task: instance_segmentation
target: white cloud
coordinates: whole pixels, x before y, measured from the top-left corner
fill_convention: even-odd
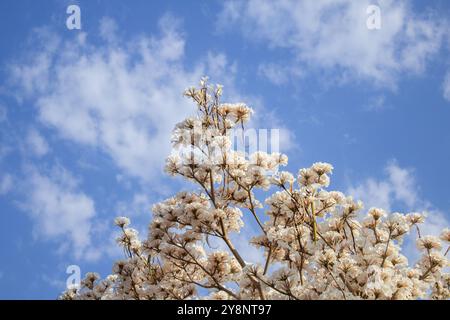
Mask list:
[[[267,79],[271,82],[276,85],[282,85],[288,82],[294,77],[298,77],[302,75],[302,73],[298,67],[294,65],[284,65],[280,63],[261,63],[258,67],[258,74],[263,77]]]
[[[99,27],[100,36],[105,40],[109,42],[113,42],[117,40],[116,35],[118,31],[118,27],[115,21],[111,18],[107,17],[103,17],[100,21],[100,29]]]
[[[271,82],[277,85],[281,85],[286,83],[288,81],[288,77],[284,70],[278,66],[273,64],[260,64],[258,68],[258,74],[266,78]]]
[[[238,1],[226,2],[218,20],[219,28],[224,29],[237,25],[248,38],[266,43],[271,48],[283,48],[292,51],[292,60],[287,63],[297,63],[307,67],[317,67],[321,69],[339,71],[339,77],[374,81],[377,85],[395,88],[400,73],[423,73],[427,63],[440,48],[447,28],[446,24],[434,14],[415,14],[408,0],[395,1],[391,0],[381,0],[377,2],[381,9],[381,30],[369,30],[366,25],[368,15],[365,10],[374,1],[367,0],[359,1],[345,0],[331,1],[327,0],[315,1],[305,1],[289,0],[276,2],[263,0]]]
[[[151,208],[153,202],[151,198],[147,194],[143,193],[135,193],[130,201],[122,201],[118,203],[116,210],[118,216],[126,216],[131,217],[145,214],[150,216]]]
[[[422,234],[427,235],[439,235],[445,227],[450,227],[450,225],[448,217],[442,212],[438,210],[432,208],[427,211],[427,215],[426,222],[421,226],[421,230]]]
[[[383,95],[379,95],[377,96],[371,97],[365,107],[366,110],[369,111],[381,111],[387,108],[386,101],[386,97]]]
[[[182,64],[185,40],[175,27],[178,23],[168,15],[160,20],[161,33],[159,37],[141,37],[120,45],[110,42],[100,46],[92,46],[86,39],[86,35],[73,42],[65,41],[45,30],[39,30],[40,38],[45,42],[40,45],[48,49],[27,61],[12,67],[13,79],[19,84],[19,91],[27,93],[22,97],[35,100],[39,120],[44,124],[54,128],[64,138],[84,146],[97,147],[107,153],[124,172],[132,176],[150,180],[161,170],[165,157],[170,152],[170,134],[175,123],[193,112],[193,107],[181,94],[185,88],[197,82],[202,74],[203,66],[193,66],[189,72]],[[102,22],[102,31],[106,37],[113,24],[109,19]],[[53,43],[58,43],[61,50],[53,50]]]
[[[404,203],[410,208],[411,208],[417,203],[418,199],[418,194],[416,184],[412,170],[399,167],[395,161],[393,161],[388,164],[386,168],[393,193],[394,193],[395,199]]]
[[[208,74],[213,78],[220,79],[225,82],[221,84],[228,86],[226,87],[231,86],[233,90],[235,90],[234,86],[237,69],[237,62],[229,63],[227,56],[223,53],[208,51],[206,58],[206,63],[208,70]]]
[[[37,130],[33,128],[34,129],[30,129],[27,135],[26,140],[27,146],[30,151],[35,155],[41,157],[39,156],[43,156],[49,152],[49,146],[47,142],[43,136]]]
[[[450,102],[450,72],[448,72],[445,77],[442,89],[443,89],[443,95],[446,100]]]
[[[391,197],[392,187],[389,182],[381,181],[377,181],[372,178],[369,178],[362,184],[355,187],[349,187],[348,193],[354,197],[355,199],[362,200],[366,208],[379,207],[389,211],[391,210]]]
[[[400,204],[405,205],[407,209],[413,209],[420,201],[417,187],[412,169],[402,168],[398,165],[396,161],[391,161],[385,166],[386,179],[382,180],[377,180],[373,178],[369,178],[361,184],[356,186],[352,186],[348,189],[348,193],[356,199],[361,200],[364,202],[366,209],[373,207],[377,207],[382,208],[390,212],[396,201]]]
[[[3,195],[7,193],[12,190],[13,184],[13,177],[9,174],[3,174],[5,175],[0,175],[0,195]]]
[[[96,214],[94,203],[92,199],[82,192],[78,190],[78,182],[66,169],[56,168],[48,175],[42,174],[35,168],[31,168],[26,182],[27,194],[23,204],[23,210],[29,213],[35,223],[33,232],[36,237],[40,237],[51,240],[59,240],[60,246],[66,250],[71,250],[73,255],[77,258],[85,257],[90,254],[90,248],[92,232],[92,220]]]

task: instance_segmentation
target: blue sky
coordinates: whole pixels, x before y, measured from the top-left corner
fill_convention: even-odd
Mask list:
[[[110,272],[113,261],[123,254],[114,245],[113,217],[128,214],[143,235],[151,217],[150,206],[189,185],[165,176],[161,169],[170,148],[170,132],[176,122],[193,112],[193,106],[181,96],[183,88],[196,84],[202,75],[209,75],[212,82],[224,84],[225,98],[233,102],[244,101],[255,109],[257,116],[252,125],[257,128],[282,129],[280,147],[289,157],[288,169],[294,172],[317,161],[331,162],[335,168],[330,188],[344,191],[367,202],[366,207],[379,206],[392,211],[429,211],[426,231],[432,233],[450,223],[449,181],[450,145],[450,32],[450,3],[444,0],[422,1],[282,1],[274,3],[266,1],[56,1],[0,1],[0,206],[2,221],[0,225],[0,298],[53,299],[64,289],[67,265],[79,265],[83,273],[94,270],[105,276]],[[81,9],[81,30],[67,30],[66,7],[76,3]],[[371,4],[380,6],[381,30],[368,30],[366,7]]]

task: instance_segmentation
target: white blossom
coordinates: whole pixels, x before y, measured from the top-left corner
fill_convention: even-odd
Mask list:
[[[371,208],[363,214],[363,204],[338,191],[327,190],[334,166],[319,161],[306,168],[300,169],[296,177],[290,172],[273,170],[287,165],[288,159],[285,154],[256,151],[248,158],[240,152],[232,151],[228,131],[235,126],[242,127],[250,120],[253,110],[243,103],[221,103],[222,86],[209,86],[206,78],[202,78],[199,88],[188,88],[184,94],[197,105],[197,116],[186,119],[175,126],[172,138],[174,152],[167,158],[165,170],[170,175],[184,178],[197,186],[190,191],[181,192],[152,206],[153,217],[148,229],[148,235],[141,240],[135,229],[129,227],[130,221],[124,217],[115,218],[115,223],[122,231],[116,242],[123,248],[125,258],[113,264],[112,273],[103,280],[95,273],[88,273],[79,289],[69,289],[61,295],[61,299],[344,299],[450,299],[450,280],[447,257],[450,232],[446,227],[439,237],[420,234],[420,226],[425,220],[425,215],[420,213],[390,213],[378,208]],[[259,233],[250,240],[250,244],[258,249],[262,256],[259,263],[250,260],[242,250],[244,243],[237,243],[233,234],[243,231],[244,217],[255,221]],[[410,263],[402,253],[402,241],[412,228],[417,230],[417,246],[421,254],[420,259]]]
[[[115,225],[116,225],[123,228],[123,227],[127,227],[130,223],[130,222],[129,218],[125,217],[117,217],[114,221]]]

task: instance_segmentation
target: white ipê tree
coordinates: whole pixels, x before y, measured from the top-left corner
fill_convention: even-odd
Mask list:
[[[361,212],[362,204],[338,191],[327,191],[333,167],[326,163],[315,163],[309,168],[300,170],[297,176],[277,169],[287,164],[288,156],[277,153],[256,152],[247,157],[243,153],[231,149],[230,132],[235,127],[243,128],[253,111],[244,104],[224,104],[220,102],[222,86],[209,86],[203,78],[199,88],[189,88],[184,94],[197,104],[197,115],[178,124],[173,133],[174,153],[167,159],[166,170],[171,176],[180,176],[196,184],[198,188],[189,192],[182,192],[154,206],[147,239],[141,242],[135,229],[130,228],[128,218],[116,217],[115,224],[124,231],[117,241],[125,250],[127,257],[115,263],[112,274],[101,281],[96,273],[88,273],[79,288],[72,288],[61,294],[61,299],[318,299],[414,299],[423,298],[450,299],[450,274],[444,270],[448,267],[447,253],[450,240],[450,229],[444,229],[440,238],[421,235],[419,226],[426,219],[422,213],[388,214],[381,209],[371,208],[363,218]],[[251,239],[250,243],[264,253],[262,264],[250,264],[233,243],[230,234],[240,232],[243,226],[242,214],[250,214],[261,234]],[[412,266],[401,252],[402,239],[409,231],[417,233],[417,247],[422,253],[420,260]],[[254,192],[259,189],[270,193],[263,206]],[[209,245],[212,237],[223,243],[226,250],[218,250]]]

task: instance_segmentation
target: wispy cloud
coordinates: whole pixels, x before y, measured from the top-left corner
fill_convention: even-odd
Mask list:
[[[102,23],[102,34],[108,41],[100,45],[94,45],[88,42],[86,34],[80,34],[77,40],[67,41],[45,29],[38,30],[42,43],[37,44],[47,49],[37,55],[15,64],[12,68],[12,77],[16,81],[21,98],[35,101],[34,105],[37,109],[40,122],[55,129],[59,136],[80,145],[98,148],[110,156],[119,168],[129,175],[150,180],[161,170],[165,155],[170,151],[170,132],[175,123],[190,113],[191,109],[181,93],[187,86],[198,81],[202,72],[201,68],[193,67],[191,72],[182,65],[185,40],[176,28],[176,24],[170,16],[164,16],[160,21],[160,32],[159,36],[141,37],[129,41],[111,42],[109,38],[112,21]],[[33,142],[37,142],[35,135]]]
[[[70,172],[63,168],[59,167],[55,167],[48,173],[40,172],[36,167],[29,167],[27,175],[28,177],[22,186],[26,191],[21,207],[26,212],[30,215],[34,222],[33,232],[35,236],[54,241],[57,239],[61,250],[69,250],[77,258],[88,258],[93,254],[90,251],[92,232],[92,223],[96,213],[94,202],[89,196],[79,190],[79,183]]]
[[[10,174],[6,173],[7,174],[0,174],[0,195],[2,195],[6,194],[12,189],[13,185],[13,178]]]
[[[415,180],[413,169],[400,167],[395,160],[388,162],[385,168],[385,179],[377,179],[370,177],[360,184],[355,186],[350,186],[347,192],[356,198],[363,201],[367,209],[371,207],[379,207],[391,212],[395,201],[396,201],[404,206],[408,209],[414,209],[414,206],[421,202],[418,192],[418,187]]]
[[[444,98],[448,101],[450,102],[450,70],[446,75],[442,86],[443,94]]]
[[[280,63],[261,63],[258,67],[258,75],[268,80],[272,83],[276,85],[283,85],[290,81],[294,78],[300,77],[303,73],[296,65],[287,65]]]
[[[309,69],[318,69],[337,72],[333,76],[342,79],[369,80],[382,87],[395,88],[400,75],[423,73],[429,60],[439,51],[448,27],[446,22],[435,13],[417,14],[407,0],[397,1],[387,0],[377,1],[381,11],[381,30],[369,30],[366,25],[368,15],[365,9],[374,2],[368,0],[360,1],[345,0],[333,1],[303,1],[291,0],[276,2],[262,0],[238,1],[224,2],[223,9],[218,18],[219,28],[226,29],[231,27],[240,28],[244,35],[252,40],[264,42],[270,48],[288,49],[292,54],[286,65],[299,65]]]
[[[44,155],[48,153],[50,149],[48,144],[44,137],[35,128],[31,128],[28,132],[26,139],[27,148],[35,155],[39,157]]]
[[[117,204],[116,209],[117,216],[127,216],[131,217],[135,216],[144,215],[149,216],[150,214],[151,207],[153,203],[154,199],[153,199],[146,193],[135,193],[132,197],[131,201],[121,201]]]
[[[368,111],[381,111],[389,107],[386,104],[386,97],[383,95],[378,95],[368,99],[368,103],[365,105],[365,109]]]

